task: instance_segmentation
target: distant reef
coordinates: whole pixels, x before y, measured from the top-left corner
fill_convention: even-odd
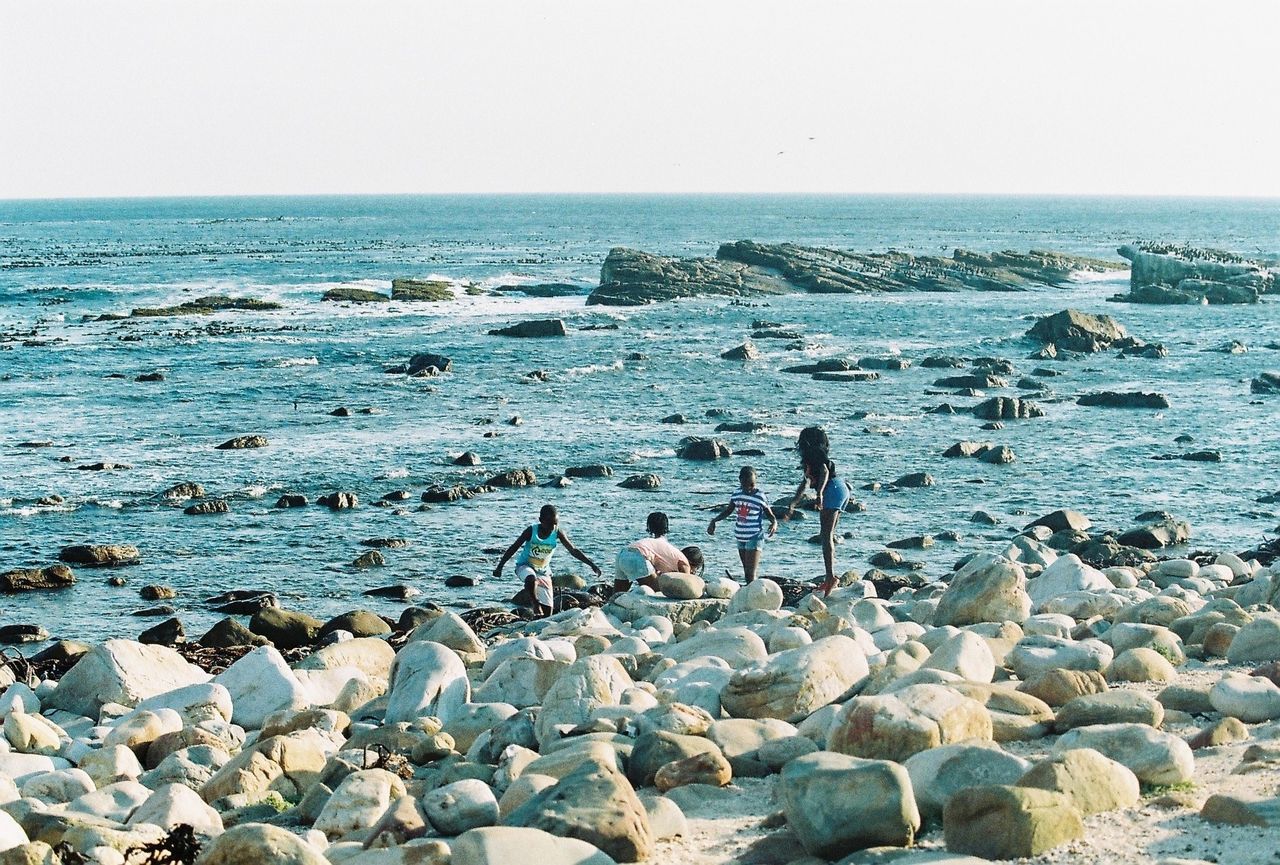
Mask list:
[[[1126,263],[1045,251],[980,253],[957,249],[951,257],[919,256],[903,252],[865,253],[791,244],[765,244],[744,240],[722,244],[714,258],[685,258],[661,256],[622,247],[611,249],[603,265],[600,284],[588,297],[588,305],[633,306],[686,297],[716,296],[753,297],[799,292],[820,293],[862,293],[922,291],[945,292],[965,290],[994,291],[1021,291],[1040,286],[1055,286],[1065,283],[1076,273],[1124,270]]]
[[[1257,303],[1262,295],[1277,293],[1276,270],[1261,261],[1251,260],[1232,253],[1183,245],[1151,243],[1121,246],[1117,252],[1132,263],[1129,294],[1113,296],[1112,301],[1151,304],[1238,304]]]

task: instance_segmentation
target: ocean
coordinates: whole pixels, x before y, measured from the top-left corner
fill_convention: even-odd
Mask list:
[[[232,589],[271,589],[284,605],[323,618],[358,607],[395,617],[405,604],[361,596],[367,588],[405,582],[442,607],[502,605],[519,586],[509,568],[501,582],[491,576],[498,554],[550,501],[571,538],[611,576],[614,555],[642,533],[651,509],[670,514],[673,542],[703,546],[711,573],[740,572],[729,526],[709,539],[704,525],[736,485],[738,467],[750,461],[771,498],[793,490],[800,479],[792,444],[803,425],[828,427],[836,463],[867,510],[842,517],[837,565],[865,572],[868,558],[894,539],[953,530],[960,538],[906,554],[937,580],[964,554],[989,547],[1044,512],[1071,506],[1105,527],[1127,530],[1141,511],[1165,509],[1192,524],[1191,549],[1247,549],[1277,530],[1280,514],[1256,499],[1280,489],[1280,402],[1249,394],[1249,379],[1279,366],[1280,325],[1274,300],[1247,307],[1158,307],[1108,303],[1128,282],[1124,271],[1024,293],[785,296],[740,304],[708,298],[636,308],[586,307],[608,249],[622,245],[668,255],[713,255],[720,242],[739,239],[938,254],[953,250],[1050,249],[1113,259],[1117,245],[1140,240],[1181,241],[1273,259],[1280,256],[1280,202],[1269,200],[1063,198],[694,196],[399,196],[0,201],[0,570],[48,565],[68,543],[132,543],[143,562],[117,571],[79,569],[72,589],[0,597],[0,624],[39,623],[61,638],[131,637],[152,624],[137,588],[154,583],[177,589],[172,605],[193,640],[218,620],[203,598]],[[973,416],[929,414],[938,403],[970,404],[931,385],[944,371],[920,367],[922,358],[940,355],[1008,357],[1021,377],[1051,367],[1045,416],[985,432]],[[1119,359],[1114,351],[1075,361],[1034,361],[1024,333],[1037,317],[1069,307],[1115,316],[1132,334],[1170,349],[1167,359]],[[610,464],[616,477],[488,493],[469,501],[419,508],[420,493],[432,484],[479,483],[502,470],[530,467],[542,482],[575,465]],[[351,305],[321,301],[324,291],[338,286],[385,290],[396,277],[448,279],[460,294],[454,302]],[[833,356],[902,356],[913,366],[865,384],[832,384],[780,372],[782,366]],[[821,576],[815,519],[785,525],[764,550],[762,572],[801,579]],[[282,303],[280,311],[118,321],[85,320],[211,294],[253,297]],[[698,464],[674,456],[681,436],[707,435],[723,420],[761,421],[763,432],[721,434],[734,450],[757,449],[764,455]],[[743,365],[718,357],[747,338],[759,318],[804,332],[803,348],[762,340],[764,359]],[[1155,390],[1170,398],[1167,411],[1079,408],[1073,398],[1092,390]],[[160,491],[193,480],[231,505],[226,515],[188,516]],[[947,446],[965,439],[1008,444],[1019,458],[1008,467],[941,457]],[[546,316],[565,319],[568,338],[519,341],[487,335],[490,328]],[[362,505],[349,511],[274,508],[284,492],[316,497],[339,489],[355,492]],[[419,380],[383,371],[423,350],[450,356],[453,372]],[[378,569],[353,569],[363,538],[408,538]],[[553,282],[581,286],[580,294],[542,298],[492,290],[500,286]],[[933,474],[935,486],[892,492],[860,489],[917,470]],[[214,446],[245,432],[266,435],[268,448],[227,452]],[[658,492],[619,490],[621,477],[648,471],[662,476]],[[1153,456],[1220,449],[1219,463],[1153,460]],[[456,574],[482,578],[474,588],[447,589],[443,581]],[[124,471],[80,471],[75,467],[101,461],[129,464]],[[586,568],[560,552],[555,570],[588,575]],[[979,508],[1002,519],[994,528],[968,522]],[[453,466],[462,451],[477,453],[481,467]],[[394,506],[374,506],[396,489],[412,495]],[[682,427],[659,422],[673,412],[688,416]],[[1245,353],[1218,351],[1237,339]]]

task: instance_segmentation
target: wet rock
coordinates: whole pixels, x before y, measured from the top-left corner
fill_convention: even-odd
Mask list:
[[[487,480],[485,486],[501,488],[536,486],[537,482],[536,474],[530,469],[525,468],[506,471]]]
[[[227,617],[213,626],[196,641],[201,645],[211,648],[231,648],[243,646],[258,646],[267,644],[266,639],[252,632],[233,618]]]
[[[737,347],[724,351],[720,356],[722,359],[734,361],[747,361],[758,360],[761,356],[759,351],[752,342],[747,342]]]
[[[1256,378],[1251,381],[1250,387],[1251,393],[1257,394],[1268,395],[1280,394],[1280,372],[1262,372]]]
[[[360,555],[351,562],[352,567],[359,569],[364,569],[385,566],[386,560],[384,556],[377,550],[370,550]]]
[[[109,462],[97,462],[94,463],[76,466],[77,470],[84,471],[103,471],[130,470],[132,466],[128,464]]]
[[[19,644],[41,642],[49,639],[50,634],[44,627],[34,624],[13,624],[0,626],[0,644]]]
[[[230,509],[227,500],[214,499],[201,502],[190,505],[184,509],[184,514],[189,515],[201,515],[224,514],[229,513]]]
[[[1012,448],[1005,445],[997,445],[983,451],[979,456],[980,461],[990,464],[999,465],[1006,465],[1016,461],[1016,456]]]
[[[926,472],[914,472],[902,476],[894,482],[894,486],[902,488],[920,488],[933,486],[937,483],[932,476]]]
[[[142,632],[138,639],[139,643],[166,646],[173,646],[185,640],[185,630],[180,620],[174,617]]]
[[[358,496],[354,493],[342,491],[337,491],[320,497],[317,501],[319,505],[327,507],[333,511],[357,508],[359,503]]]
[[[62,561],[89,567],[112,567],[136,564],[139,560],[139,551],[134,545],[71,545],[63,548],[58,555]]]
[[[0,574],[0,592],[9,593],[66,588],[75,584],[75,576],[71,569],[64,565],[54,565],[39,569],[16,569]]]
[[[978,419],[995,421],[1007,419],[1022,419],[1044,417],[1044,409],[1032,402],[1011,397],[993,397],[976,405],[972,411]]]
[[[171,486],[162,492],[162,496],[167,499],[174,500],[181,500],[197,498],[204,498],[205,494],[205,489],[201,484],[194,482],[180,482]]]
[[[325,291],[321,299],[330,302],[369,303],[389,302],[391,298],[387,295],[372,290],[352,287],[337,287]]]
[[[677,455],[683,459],[697,461],[711,461],[732,457],[732,451],[723,440],[698,437],[687,437],[682,439],[677,450]]]
[[[1077,400],[1078,405],[1088,407],[1122,408],[1137,409],[1166,409],[1170,407],[1168,399],[1162,394],[1151,392],[1124,392],[1102,391],[1082,395]]]
[[[430,302],[448,301],[456,299],[449,282],[442,280],[427,280],[408,278],[397,278],[392,280],[391,299],[401,301]]]
[[[489,335],[526,338],[562,337],[568,333],[563,321],[559,319],[543,319],[520,322],[503,328],[494,329],[489,331]]]
[[[387,586],[377,587],[362,592],[364,596],[386,598],[401,601],[407,601],[422,594],[421,590],[407,584],[397,584]]]
[[[1027,332],[1028,337],[1064,350],[1085,353],[1094,353],[1104,350],[1126,336],[1125,329],[1109,316],[1088,314],[1072,309],[1068,309],[1040,319]]]
[[[309,503],[306,496],[298,494],[286,494],[279,497],[275,505],[276,508],[281,509],[305,507]]]
[[[256,611],[249,622],[249,631],[265,638],[279,649],[290,649],[308,645],[316,640],[323,623],[307,614],[300,612],[287,610],[274,606],[267,606]]]
[[[254,449],[266,447],[270,444],[265,436],[258,434],[249,434],[235,437],[224,442],[215,447],[219,450],[233,450]]]

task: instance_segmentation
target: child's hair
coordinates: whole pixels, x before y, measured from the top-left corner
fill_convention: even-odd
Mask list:
[[[669,520],[667,515],[662,512],[653,512],[648,515],[647,522],[647,529],[650,534],[656,537],[661,537],[666,535],[669,530]]]
[[[747,465],[749,466],[743,466],[740,470],[739,477],[740,483],[743,487],[745,489],[750,482],[754,479],[756,473],[754,467]]]
[[[820,455],[825,458],[829,454],[830,444],[828,436],[821,427],[812,426],[804,428],[800,433],[797,446],[803,456]]]
[[[681,551],[689,562],[690,566],[691,572],[695,574],[701,574],[705,567],[705,561],[701,548],[695,545],[684,547]]]
[[[558,521],[558,512],[555,506],[550,504],[545,504],[539,511],[539,522],[554,522]]]

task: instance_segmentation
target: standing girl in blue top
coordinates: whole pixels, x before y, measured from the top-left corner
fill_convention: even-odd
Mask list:
[[[817,495],[817,507],[820,513],[820,537],[822,545],[825,569],[825,578],[819,589],[827,596],[836,585],[834,570],[834,534],[840,515],[850,496],[849,488],[843,479],[837,476],[835,464],[829,457],[829,440],[824,430],[819,427],[807,427],[801,431],[798,444],[804,478],[800,484],[784,518],[790,519],[807,487],[812,487]]]
[[[573,545],[558,524],[558,511],[553,505],[544,505],[541,509],[538,522],[526,528],[504,553],[494,570],[494,577],[499,579],[506,562],[519,551],[515,564],[516,576],[524,579],[526,589],[532,594],[534,613],[541,618],[553,613],[553,589],[550,567],[550,560],[558,543],[563,546],[570,555],[588,565],[598,578],[602,571],[592,560]]]
[[[754,581],[760,561],[762,548],[766,537],[772,537],[777,532],[777,520],[769,504],[757,486],[757,474],[752,466],[744,466],[740,471],[740,488],[733,494],[724,510],[711,520],[707,527],[707,534],[714,535],[716,523],[732,514],[736,515],[734,531],[746,583]],[[770,523],[766,534],[764,523],[766,517]]]

